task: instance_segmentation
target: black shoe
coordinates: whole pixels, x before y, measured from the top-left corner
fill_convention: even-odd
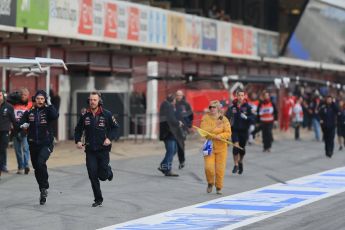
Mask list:
[[[92,207],[102,207],[102,201],[95,201],[92,205]]]
[[[207,189],[207,193],[211,193],[213,188],[213,185],[212,184],[208,184]]]
[[[331,158],[333,154],[329,152],[326,152],[326,156],[329,158]]]
[[[242,174],[243,172],[243,163],[239,163],[238,170],[238,174]]]
[[[233,174],[237,173],[238,169],[238,166],[235,165],[233,168],[232,172]]]
[[[339,149],[340,152],[343,148],[343,146],[340,146]]]
[[[108,167],[110,168],[108,168],[109,172],[109,175],[108,180],[111,181],[112,181],[113,177],[113,173],[110,165],[110,163]]]
[[[164,170],[160,167],[156,168],[162,173],[165,175],[166,174],[165,170]]]
[[[170,171],[166,173],[165,172],[165,176],[174,177],[178,177],[179,175]]]
[[[44,205],[46,202],[46,200],[48,193],[47,189],[43,189],[45,188],[41,189],[40,198],[40,205]]]
[[[3,168],[1,171],[5,173],[9,173],[9,170],[7,168]]]
[[[26,175],[29,174],[30,170],[30,168],[28,167],[24,169],[26,170],[24,172]]]
[[[181,169],[185,167],[185,163],[183,162],[184,163],[180,163],[178,168]]]

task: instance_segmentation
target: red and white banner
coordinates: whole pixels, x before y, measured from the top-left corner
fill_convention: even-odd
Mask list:
[[[139,8],[135,7],[129,7],[128,10],[128,32],[127,36],[128,40],[137,41],[139,41],[139,28],[140,30],[139,23],[139,17],[140,11],[139,13]]]
[[[106,3],[105,8],[105,13],[104,32],[104,36],[106,37],[113,38],[117,38],[118,36],[117,30],[118,24],[118,9],[116,4],[112,3]]]
[[[81,0],[80,7],[79,23],[78,32],[82,34],[84,34],[91,35],[93,30],[93,1],[91,0]]]

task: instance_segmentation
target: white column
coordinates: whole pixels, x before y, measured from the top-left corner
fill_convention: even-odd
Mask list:
[[[46,75],[46,92],[49,97],[50,95],[50,76],[51,78],[50,73],[50,67],[48,67]],[[47,49],[47,58],[51,58],[51,50],[49,46]]]
[[[60,115],[58,121],[58,140],[61,141],[66,140],[68,139],[67,132],[67,123],[68,121],[66,115],[66,114],[71,112],[69,111],[70,101],[70,88],[71,90],[70,83],[70,76],[66,75],[59,75],[59,89],[58,93],[60,96],[61,101],[60,102],[60,112],[59,110]]]
[[[147,137],[152,139],[156,139],[157,137],[158,130],[157,129],[159,120],[158,117],[158,80],[156,79],[148,79],[147,84],[147,92],[146,97],[147,103],[146,116],[147,114],[146,125],[146,135]],[[147,76],[150,77],[158,77],[158,62],[148,62],[147,71],[148,71]]]

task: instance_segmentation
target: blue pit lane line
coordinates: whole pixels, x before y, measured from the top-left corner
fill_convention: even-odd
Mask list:
[[[160,229],[160,230],[169,229],[179,230],[222,229],[233,229],[247,225],[288,211],[320,200],[340,193],[345,192],[345,167],[343,167],[291,180],[286,184],[276,184],[253,190],[229,196],[223,197],[198,204],[154,215],[103,228],[105,230],[112,230],[116,229],[127,230]]]

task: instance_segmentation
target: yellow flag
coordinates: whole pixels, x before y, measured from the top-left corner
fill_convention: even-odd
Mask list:
[[[215,136],[215,134],[213,134],[205,130],[193,125],[193,129],[194,127],[198,132],[201,137],[206,137],[208,135],[212,137],[213,136]],[[240,149],[243,150],[243,148],[239,147],[241,146],[236,145],[233,143],[227,140],[223,139],[220,140],[227,143],[228,143],[228,144]]]

